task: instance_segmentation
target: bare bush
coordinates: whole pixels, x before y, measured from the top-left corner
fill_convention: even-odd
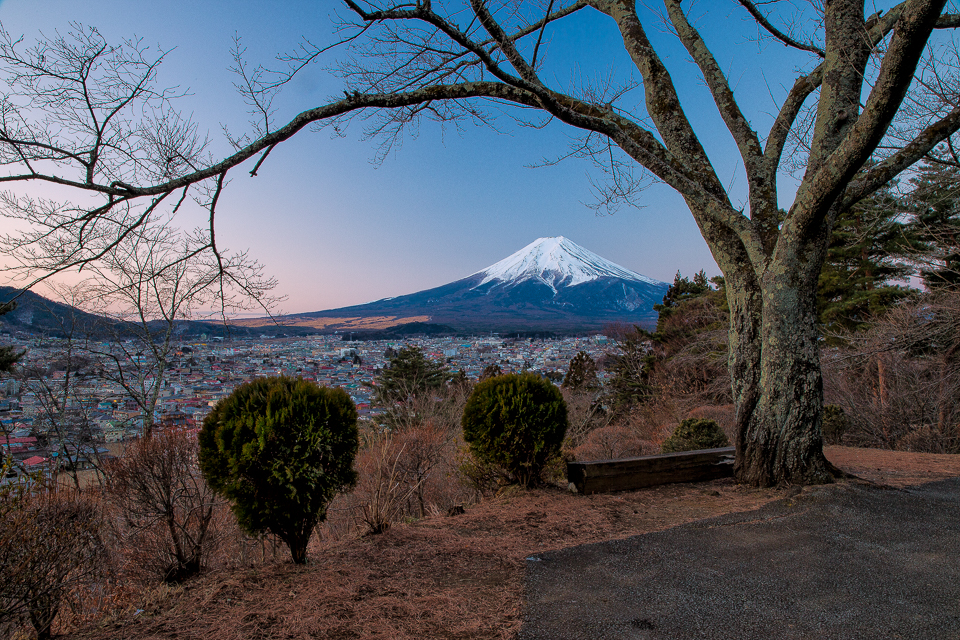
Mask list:
[[[166,582],[180,582],[202,571],[219,541],[221,521],[228,518],[228,510],[224,502],[215,496],[202,477],[197,461],[197,440],[192,432],[176,429],[168,429],[133,443],[108,469],[107,497],[116,508],[114,526],[121,551],[126,557],[127,572],[142,577],[158,577]]]
[[[50,638],[54,621],[79,586],[96,581],[104,572],[106,556],[102,536],[102,521],[100,507],[94,498],[73,489],[59,488],[38,484],[5,487],[0,495],[0,630],[11,632],[28,620],[40,640]]]
[[[397,435],[397,441],[400,447],[397,459],[403,481],[412,490],[404,510],[409,515],[416,515],[421,518],[427,515],[431,507],[440,510],[445,510],[451,502],[457,500],[457,484],[452,463],[457,446],[461,441],[459,431],[446,429],[432,421],[419,427]]]
[[[401,515],[404,503],[412,494],[415,488],[402,481],[399,465],[399,458],[403,452],[402,446],[398,448],[392,437],[387,433],[358,454],[357,464],[360,479],[354,493],[357,525],[368,534],[379,534],[385,532]]]
[[[730,402],[730,379],[728,374],[713,367],[715,379],[708,381],[697,367],[696,359],[677,362],[670,360],[661,363],[650,377],[651,395],[646,401],[636,406],[624,419],[627,428],[639,434],[639,438],[660,444],[685,418],[714,418],[731,440],[735,430],[733,406]]]
[[[560,387],[567,407],[568,427],[565,438],[565,449],[577,449],[584,443],[591,433],[610,424],[613,413],[605,408],[602,401],[602,390],[582,388],[575,389]]]
[[[660,316],[655,334],[646,334],[636,329],[618,332],[619,354],[613,354],[615,374],[610,386],[610,401],[616,413],[616,423],[624,427],[624,431],[610,430],[597,438],[613,438],[633,433],[633,441],[647,441],[659,444],[686,418],[707,418],[716,420],[730,439],[734,441],[733,406],[730,377],[727,365],[729,315],[723,289],[710,289],[701,273],[699,281],[691,282],[679,275],[659,308]],[[608,451],[624,447],[605,446]],[[602,452],[605,447],[593,442]]]
[[[572,451],[574,458],[578,460],[607,460],[655,454],[659,451],[659,445],[652,441],[642,439],[637,431],[632,429],[625,423],[621,422],[617,424],[604,426],[590,432],[581,444]]]
[[[390,524],[406,518],[422,518],[428,515],[445,512],[452,506],[464,502],[467,493],[460,479],[456,458],[458,449],[463,445],[460,431],[435,422],[429,422],[397,433],[384,432],[373,435],[357,456],[357,466],[360,478],[357,488],[351,496],[359,527],[369,533],[379,533],[389,528]]]
[[[458,453],[463,444],[460,422],[465,402],[470,390],[468,385],[451,385],[434,393],[409,394],[402,402],[393,404],[387,424],[369,426],[361,431],[361,446],[355,461],[359,481],[353,492],[336,497],[329,507],[327,520],[318,529],[319,538],[328,541],[337,540],[358,529],[362,533],[381,533],[394,523],[407,519],[415,519],[446,512],[451,506],[464,503],[470,498],[470,492],[460,473]]]
[[[658,323],[657,340],[654,346],[654,359],[649,381],[655,396],[666,398],[683,413],[700,406],[728,404],[732,403],[730,378],[727,366],[729,312],[726,308],[722,291],[711,291],[707,295],[684,301]]]
[[[483,497],[496,493],[502,488],[510,485],[512,480],[508,473],[500,466],[492,463],[479,460],[468,447],[464,446],[458,450],[456,459],[458,472],[461,481],[471,492],[473,500],[480,501]]]
[[[416,394],[410,393],[403,401],[392,404],[382,427],[393,433],[402,433],[416,429],[427,423],[448,434],[460,431],[460,423],[467,397],[471,388],[452,386],[442,390]]]
[[[918,300],[903,303],[890,310],[866,332],[846,337],[850,349],[826,351],[823,356],[826,402],[843,407],[850,424],[843,438],[844,444],[939,453],[960,453],[960,305],[960,291],[942,291],[921,296]]]

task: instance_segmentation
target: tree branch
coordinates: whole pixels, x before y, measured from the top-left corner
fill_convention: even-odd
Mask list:
[[[770,33],[775,38],[783,42],[786,46],[813,53],[821,58],[825,58],[825,52],[820,48],[813,45],[800,42],[785,34],[772,25],[769,21],[759,10],[754,3],[749,0],[737,0],[764,29]]]
[[[766,252],[772,250],[778,228],[776,169],[764,161],[764,154],[758,138],[741,111],[728,81],[698,32],[689,22],[681,7],[680,0],[666,0],[668,14],[679,37],[699,68],[710,91],[720,115],[737,144],[746,173],[749,185],[750,218],[763,239]]]
[[[919,161],[939,144],[960,130],[960,107],[957,107],[945,117],[927,127],[909,143],[895,153],[852,181],[847,187],[844,193],[841,209],[847,209],[885,185],[902,172]]]
[[[842,141],[825,160],[818,170],[803,180],[784,228],[791,227],[791,233],[805,238],[820,225],[848,182],[868,158],[882,138],[896,113],[913,79],[913,71],[918,63],[930,34],[935,25],[943,5],[943,0],[919,0],[905,3],[887,51],[882,60],[878,76],[861,115],[847,131]],[[783,250],[795,251],[797,247]]]

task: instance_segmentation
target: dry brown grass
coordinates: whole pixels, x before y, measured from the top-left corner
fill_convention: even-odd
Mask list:
[[[431,516],[415,523],[395,525],[382,535],[359,537],[344,533],[338,541],[315,540],[305,568],[281,561],[257,567],[218,571],[154,597],[137,616],[133,611],[89,627],[75,637],[149,639],[330,638],[512,638],[519,629],[524,558],[536,552],[642,534],[721,514],[753,509],[784,495],[784,491],[751,489],[727,480],[701,484],[671,485],[611,495],[577,496],[555,489],[509,491],[468,508],[465,514],[453,517]],[[827,447],[827,455],[835,464],[866,479],[903,485],[960,475],[960,456],[923,454]]]

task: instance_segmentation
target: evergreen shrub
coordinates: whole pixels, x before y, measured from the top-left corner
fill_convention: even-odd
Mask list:
[[[343,390],[323,388],[302,379],[282,376],[255,380],[240,386],[229,396],[218,403],[204,421],[199,437],[201,471],[213,490],[228,499],[241,528],[254,535],[273,533],[286,543],[296,564],[305,564],[307,544],[315,526],[325,518],[327,506],[335,494],[357,483],[353,463],[358,447],[357,415],[354,403]]]
[[[550,382],[533,373],[499,375],[477,384],[466,404],[462,421],[464,437],[475,457],[482,462],[501,466],[515,482],[529,488],[539,483],[544,468],[550,460],[558,455],[567,429],[567,409],[560,390]]]
[[[822,430],[825,442],[829,444],[840,444],[842,440],[843,435],[849,427],[849,421],[843,408],[837,405],[829,404],[824,407],[823,422]]]
[[[661,447],[662,453],[668,453],[718,448],[730,446],[729,440],[715,420],[690,418],[682,421],[670,436],[663,443]]]

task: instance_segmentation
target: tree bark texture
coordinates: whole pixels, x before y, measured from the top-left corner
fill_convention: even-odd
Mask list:
[[[780,286],[777,278],[767,277],[761,288],[759,337],[751,339],[739,334],[731,361],[731,371],[736,378],[734,385],[738,388],[735,475],[740,481],[759,486],[826,483],[832,480],[830,468],[822,453],[822,416],[823,394],[814,303],[810,296],[796,288]],[[750,318],[740,323],[755,326],[755,318]],[[735,325],[730,332],[737,333]]]

